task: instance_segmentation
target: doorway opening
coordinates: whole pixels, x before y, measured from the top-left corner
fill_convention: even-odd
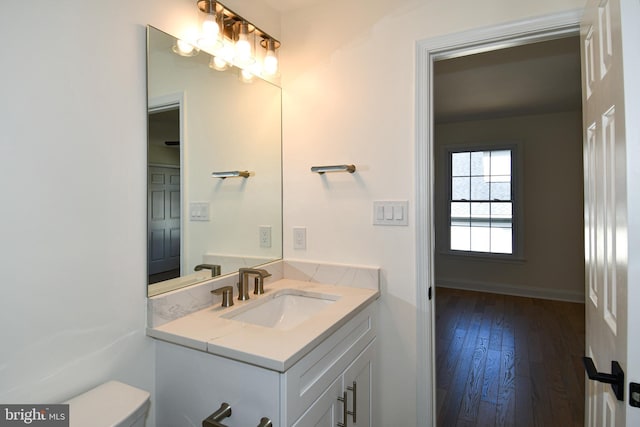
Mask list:
[[[582,124],[579,37],[571,36],[434,62],[434,169],[436,325],[436,369],[438,425],[553,424],[584,425],[584,371],[575,369],[584,353],[584,284]]]
[[[181,181],[180,106],[173,104],[150,109],[148,116],[148,133],[149,137],[148,148],[147,198],[148,250],[148,285],[180,277],[181,245]]]
[[[554,40],[578,35],[580,12],[576,11],[501,26],[476,30],[422,41],[418,43],[417,53],[416,156],[416,208],[418,304],[417,336],[418,352],[418,400],[432,404],[417,408],[420,425],[437,425],[436,378],[436,321],[435,304],[430,304],[430,295],[436,294],[436,259],[441,249],[436,236],[442,225],[437,209],[436,175],[439,152],[435,147],[436,112],[433,107],[437,88],[434,84],[434,71],[437,61],[452,59],[507,48]],[[525,246],[524,260],[500,261],[504,265],[521,262],[526,263],[527,251]],[[498,282],[499,287],[485,290],[498,292],[510,282]],[[467,255],[469,262],[481,264],[476,257]],[[527,286],[525,296],[535,287]],[[556,295],[561,299],[572,299],[566,296]],[[474,131],[467,129],[466,134],[470,135]],[[474,93],[468,93],[468,98],[473,98]],[[581,219],[581,211],[575,216]],[[539,165],[544,169],[544,161]],[[581,126],[578,121],[578,133]],[[543,294],[539,297],[551,297]]]

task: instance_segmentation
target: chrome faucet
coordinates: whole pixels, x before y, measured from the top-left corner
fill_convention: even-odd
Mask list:
[[[250,275],[256,275],[255,281],[254,294],[260,294],[264,293],[264,278],[272,276],[268,271],[264,269],[244,268],[239,268],[238,295],[238,300],[249,300],[248,285],[248,279]]]
[[[211,270],[211,277],[221,276],[221,266],[216,264],[199,264],[194,267],[194,271],[200,271],[204,269],[208,269]]]

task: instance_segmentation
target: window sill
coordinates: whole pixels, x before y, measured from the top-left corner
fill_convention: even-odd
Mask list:
[[[526,259],[523,257],[515,255],[508,255],[484,253],[480,253],[459,251],[439,251],[439,254],[446,257],[457,258],[462,258],[467,259],[471,261],[490,262],[497,262],[518,264],[525,263]]]

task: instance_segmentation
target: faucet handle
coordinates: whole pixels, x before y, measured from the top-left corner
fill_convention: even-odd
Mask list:
[[[211,276],[213,277],[220,276],[221,274],[221,266],[217,264],[199,264],[194,267],[194,271],[200,271],[204,269],[208,269],[211,270]]]
[[[222,295],[222,302],[221,307],[229,307],[234,304],[233,299],[233,286],[224,286],[211,291],[211,294]]]
[[[260,277],[264,279],[265,278],[272,276],[271,272],[270,274],[266,269],[256,269]]]
[[[263,277],[257,275],[254,279],[254,292],[252,292],[256,295],[259,295],[264,294],[264,282]]]

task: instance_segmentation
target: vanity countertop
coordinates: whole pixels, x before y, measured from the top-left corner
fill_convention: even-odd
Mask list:
[[[191,348],[277,371],[284,372],[325,339],[347,322],[379,296],[379,290],[325,284],[313,282],[288,279],[282,279],[265,285],[265,293],[261,295],[251,294],[248,301],[235,301],[232,307],[221,307],[219,303],[156,327],[147,329],[147,334],[152,337]],[[236,311],[241,311],[249,304],[255,303],[262,299],[271,298],[278,292],[286,289],[317,293],[329,296],[335,300],[310,318],[290,329],[283,330],[247,323],[229,318]]]

